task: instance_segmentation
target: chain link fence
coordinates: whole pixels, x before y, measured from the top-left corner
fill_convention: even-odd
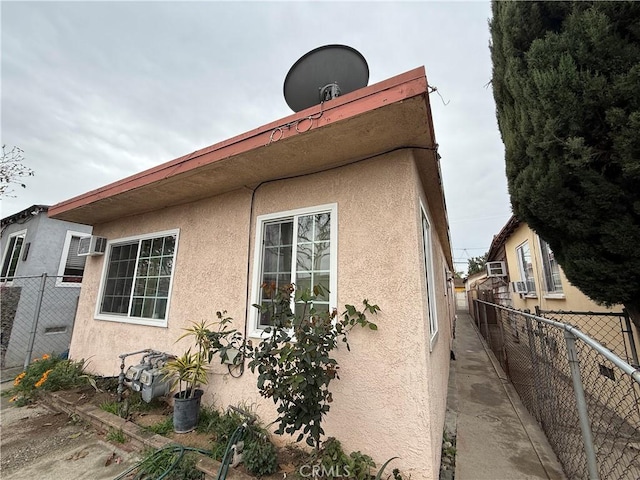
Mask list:
[[[476,299],[471,312],[477,326],[504,369],[526,407],[543,428],[569,479],[638,480],[640,475],[640,371],[571,325]],[[618,320],[612,317],[608,319],[615,324]]]
[[[80,289],[81,278],[48,276],[44,274],[40,276],[14,277],[9,281],[0,284],[0,315],[1,319],[0,342],[0,364],[3,378],[23,369],[34,359],[46,354],[66,355],[69,349]]]

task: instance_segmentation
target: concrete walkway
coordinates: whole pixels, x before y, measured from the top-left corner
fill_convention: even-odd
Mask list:
[[[448,429],[453,423],[457,432],[457,451],[455,465],[455,480],[520,480],[537,479],[562,480],[566,478],[556,456],[541,429],[522,404],[516,392],[475,327],[472,319],[467,313],[458,312],[454,350],[457,359],[451,362],[451,373],[448,398]]]

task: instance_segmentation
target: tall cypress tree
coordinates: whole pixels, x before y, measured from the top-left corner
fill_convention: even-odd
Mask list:
[[[640,329],[640,2],[518,2],[493,0],[491,22],[493,74],[492,82],[499,126],[505,147],[506,174],[514,213],[549,243],[570,282],[594,300],[606,304],[623,303]]]

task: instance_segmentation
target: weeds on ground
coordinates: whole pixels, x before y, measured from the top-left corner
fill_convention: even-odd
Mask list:
[[[142,427],[144,430],[152,432],[159,435],[166,435],[173,431],[173,420],[171,416],[167,416],[164,420],[148,426]]]
[[[138,468],[138,476],[135,478],[162,478],[165,480],[203,480],[204,474],[195,468],[196,458],[194,453],[190,452],[185,452],[185,449],[180,447],[169,447],[158,450],[146,450],[144,457]]]
[[[122,429],[120,429],[110,428],[106,436],[106,439],[111,442],[123,444],[127,442],[127,438],[124,433]]]

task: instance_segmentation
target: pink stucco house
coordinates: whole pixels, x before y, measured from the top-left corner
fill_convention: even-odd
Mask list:
[[[342,379],[332,384],[334,402],[323,426],[328,435],[337,437],[348,451],[359,450],[372,456],[379,465],[392,456],[402,457],[393,464],[416,479],[438,479],[454,311],[453,268],[445,203],[424,68],[419,68],[329,101],[51,207],[48,214],[53,218],[92,225],[94,235],[108,238],[105,255],[88,257],[70,353],[73,358],[91,358],[91,366],[99,374],[116,375],[119,371],[118,354],[146,348],[178,353],[184,349],[174,342],[191,320],[214,319],[216,310],[226,309],[247,337],[260,337],[263,326],[252,304],[259,303],[261,282],[273,279],[304,285],[323,283],[330,291],[326,309],[368,299],[383,309],[376,319],[379,331],[354,330],[350,338],[352,352],[338,351]],[[273,403],[260,397],[249,369],[239,378],[231,377],[222,365],[214,365],[205,399],[221,406],[243,402],[254,404],[265,423],[275,418]],[[295,253],[309,249],[322,254],[307,266]],[[307,227],[311,233],[296,235],[299,229]]]

